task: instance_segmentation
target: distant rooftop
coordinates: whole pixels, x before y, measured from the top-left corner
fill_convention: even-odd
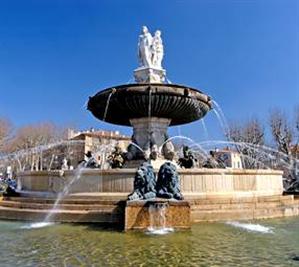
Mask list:
[[[82,138],[87,136],[90,137],[94,137],[110,139],[124,140],[128,140],[132,139],[128,136],[119,134],[119,131],[112,131],[96,130],[92,128],[93,129],[81,131],[76,131],[72,129],[68,129],[68,138],[69,140],[73,140],[82,139]]]

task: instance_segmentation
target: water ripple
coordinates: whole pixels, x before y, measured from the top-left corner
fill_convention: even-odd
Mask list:
[[[279,266],[295,266],[294,255],[299,255],[299,231],[299,218],[279,220],[267,220],[262,223],[258,222],[235,223],[229,225],[221,223],[205,223],[194,225],[190,231],[176,231],[166,235],[154,235],[137,232],[127,233],[108,230],[88,225],[55,224],[50,227],[36,228],[30,232],[20,228],[25,224],[10,222],[0,222],[0,233],[3,240],[0,244],[1,256],[1,266],[141,266]],[[274,230],[276,234],[264,234]],[[250,230],[253,226],[254,233]]]

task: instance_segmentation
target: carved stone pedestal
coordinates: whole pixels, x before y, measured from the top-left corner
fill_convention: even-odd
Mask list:
[[[166,72],[164,69],[160,69],[151,67],[143,67],[136,69],[134,72],[134,76],[136,83],[163,83],[165,80]]]
[[[160,148],[166,140],[167,136],[167,130],[169,125],[171,121],[170,119],[151,117],[144,117],[146,118],[131,119],[130,122],[133,127],[133,141],[146,153],[150,153],[155,144],[160,152]]]

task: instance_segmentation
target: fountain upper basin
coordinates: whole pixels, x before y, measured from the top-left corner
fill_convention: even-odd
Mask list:
[[[106,89],[89,98],[88,108],[96,118],[118,125],[131,126],[130,119],[149,117],[147,116],[171,119],[170,125],[178,125],[192,122],[201,118],[210,110],[212,106],[210,97],[207,95],[196,89],[184,86],[172,84],[149,83],[151,84],[132,84],[117,86]],[[111,95],[109,103],[107,103],[110,95]]]

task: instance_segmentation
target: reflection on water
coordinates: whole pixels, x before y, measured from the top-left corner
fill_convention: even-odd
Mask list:
[[[273,233],[273,227],[267,227],[259,224],[249,223],[242,223],[234,221],[230,222],[227,222],[228,225],[233,225],[231,226],[242,228],[249,231],[263,233]]]
[[[299,218],[291,218],[293,219],[267,220],[249,223],[245,224],[274,229],[272,234],[248,231],[245,227],[239,227],[243,222],[239,226],[225,223],[206,223],[194,225],[190,231],[177,231],[164,235],[151,235],[136,232],[126,233],[105,229],[92,225],[55,224],[48,227],[24,229],[26,223],[8,222],[0,221],[0,231],[1,241],[0,245],[1,257],[0,266],[140,266],[299,266],[293,259],[299,252]]]
[[[38,222],[34,223],[29,223],[22,226],[21,225],[21,229],[32,229],[41,228],[53,225],[55,223],[49,222]]]

